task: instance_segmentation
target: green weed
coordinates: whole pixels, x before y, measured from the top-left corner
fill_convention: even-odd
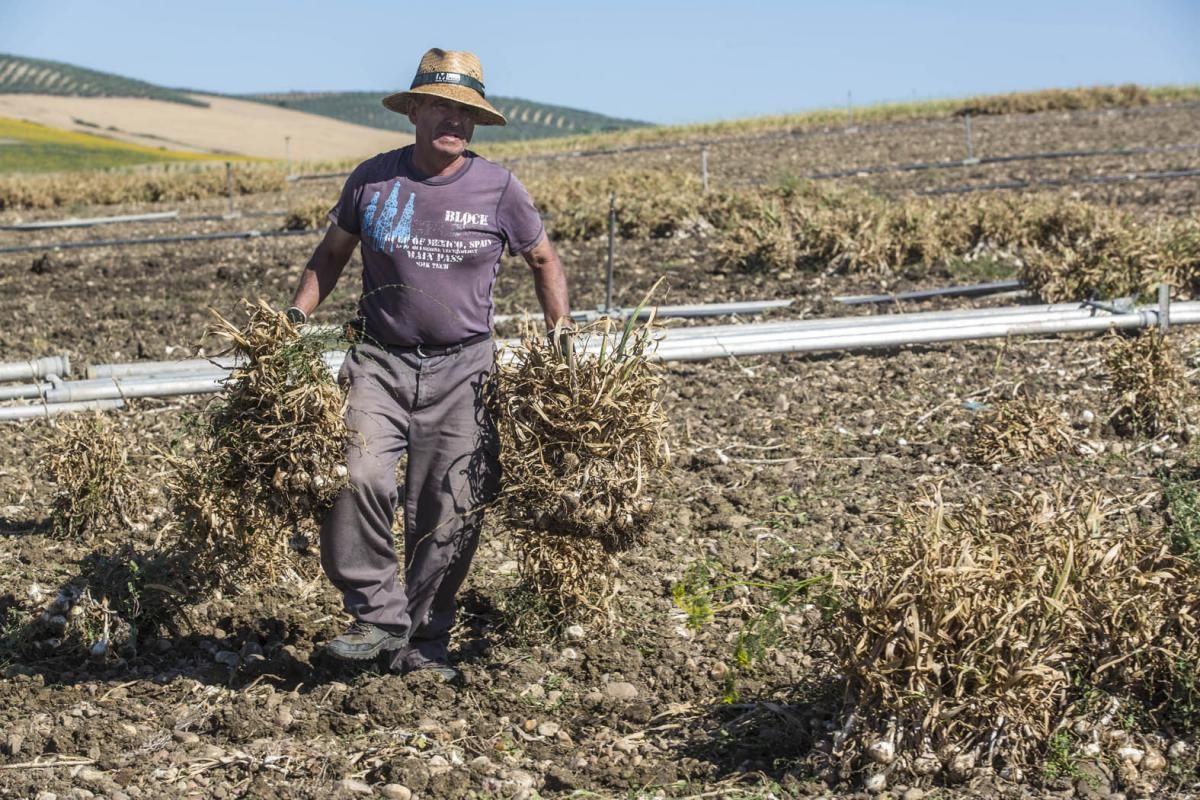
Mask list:
[[[687,614],[687,627],[697,631],[713,619],[712,596],[715,590],[712,584],[715,568],[709,561],[700,561],[690,566],[682,581],[672,586],[672,594],[675,605]]]
[[[1200,470],[1191,470],[1178,474],[1174,472],[1164,471],[1160,476],[1166,507],[1167,528],[1166,535],[1175,553],[1192,561],[1200,561]]]
[[[1065,731],[1060,731],[1050,736],[1047,742],[1042,771],[1044,778],[1048,781],[1053,781],[1063,777],[1075,781],[1084,775],[1077,765],[1070,735]]]
[[[699,561],[690,567],[682,580],[671,589],[676,606],[686,613],[688,627],[696,631],[715,619],[732,601],[737,589],[749,590],[753,611],[736,636],[731,656],[734,668],[726,682],[723,700],[727,703],[737,702],[736,675],[750,670],[770,652],[782,643],[787,633],[783,621],[784,616],[792,611],[801,597],[807,596],[809,589],[826,581],[824,576],[781,582],[752,581],[740,579],[708,561]]]
[[[991,282],[1012,279],[1016,274],[1016,269],[1012,260],[993,255],[988,255],[968,260],[967,258],[956,257],[948,258],[945,265],[953,280],[967,282]]]

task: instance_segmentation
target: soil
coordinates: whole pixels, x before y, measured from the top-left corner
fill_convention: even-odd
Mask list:
[[[1163,520],[1160,475],[1193,464],[1187,429],[1153,439],[1121,438],[1103,423],[1112,406],[1102,365],[1104,337],[1069,336],[841,353],[666,364],[664,394],[674,461],[644,546],[621,556],[621,588],[612,625],[586,624],[555,637],[518,635],[511,624],[515,555],[503,530],[488,528],[465,592],[453,649],[463,680],[447,684],[430,674],[401,675],[329,661],[320,646],[346,624],[336,594],[311,562],[302,577],[190,603],[183,623],[98,659],[67,647],[7,662],[0,684],[0,797],[119,798],[196,797],[866,797],[859,781],[831,773],[814,744],[837,718],[826,654],[806,599],[783,610],[781,637],[746,669],[732,651],[737,632],[771,602],[768,590],[744,585],[717,593],[713,621],[693,629],[672,596],[674,587],[704,570],[742,583],[779,584],[825,573],[831,556],[848,548],[870,554],[900,505],[938,490],[950,505],[1016,488],[1096,487],[1122,497],[1148,526]],[[284,305],[316,238],[292,237],[0,255],[0,350],[6,362],[68,350],[75,365],[188,357],[201,340],[209,306],[230,315],[240,299],[260,296]],[[42,476],[40,450],[47,422],[0,425],[0,613],[9,621],[38,606],[30,596],[80,582],[85,557],[131,543],[150,545],[168,522],[160,500],[147,515],[82,541],[56,539],[46,522],[55,487]],[[617,302],[630,306],[661,274],[668,277],[663,304],[791,297],[794,305],[776,316],[812,317],[897,310],[840,306],[832,297],[963,282],[951,267],[885,277],[806,274],[743,276],[720,271],[702,236],[618,243]],[[1042,461],[992,468],[962,455],[980,404],[1002,398],[1020,383],[1060,406],[1083,445]],[[1005,130],[1015,150],[1185,142],[1195,126],[1197,110],[1109,113],[1082,127],[1060,114],[976,122],[976,131],[989,148]],[[170,441],[203,398],[134,401],[119,417],[138,443],[130,456],[150,487],[157,484],[150,452]],[[991,797],[1135,796],[1144,789],[1102,770],[1089,781],[1029,775],[1021,783],[988,778],[942,791]],[[272,227],[267,218],[3,234],[0,245]],[[602,303],[605,243],[560,243],[577,309]],[[960,158],[961,131],[938,138],[913,126],[878,144],[877,159]],[[1150,212],[1196,213],[1194,177],[1153,198],[1145,187],[1121,187],[1115,202],[1143,202]],[[799,139],[795,169],[835,169],[864,162],[865,135],[846,148],[813,148]],[[496,288],[499,313],[536,308],[525,266],[510,259]],[[748,143],[714,160],[742,178],[775,176],[783,163]],[[338,322],[354,313],[358,257],[313,321]],[[1196,389],[1200,333],[1182,328],[1171,337]],[[284,209],[288,197],[239,198],[243,213]],[[1198,779],[1181,761],[1161,791],[1184,791]],[[161,209],[129,206],[71,210],[81,216]],[[181,206],[184,215],[221,214],[223,202]],[[939,787],[899,785],[888,791],[911,800]],[[904,305],[905,311],[969,305],[966,300]],[[1055,175],[1062,161],[1010,168]],[[580,159],[557,169],[599,169],[599,159]],[[661,153],[624,158],[655,167]],[[949,170],[926,173],[928,187],[944,180]],[[1010,296],[974,305],[1021,302]]]

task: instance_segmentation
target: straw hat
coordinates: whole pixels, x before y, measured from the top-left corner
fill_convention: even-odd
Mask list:
[[[407,114],[415,97],[419,95],[429,95],[446,98],[478,110],[476,125],[506,125],[505,119],[485,98],[482,67],[478,59],[473,53],[465,51],[447,51],[433,47],[423,55],[409,90],[392,94],[384,98],[382,103],[388,109],[401,114]]]

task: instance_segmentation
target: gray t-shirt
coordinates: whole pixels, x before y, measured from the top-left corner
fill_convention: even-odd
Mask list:
[[[509,171],[468,150],[464,166],[449,177],[424,177],[412,166],[411,146],[377,155],[357,167],[346,182],[337,206],[329,214],[330,222],[360,238],[364,271],[360,312],[366,321],[367,333],[382,343],[402,346],[454,344],[491,330],[493,304],[492,291],[505,245],[513,255],[525,253],[539,243],[544,234],[542,221],[527,191]]]

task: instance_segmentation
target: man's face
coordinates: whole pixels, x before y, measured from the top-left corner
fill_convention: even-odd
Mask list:
[[[408,116],[415,127],[415,138],[418,143],[425,143],[441,154],[452,157],[461,155],[472,137],[475,125],[475,110],[469,106],[439,97],[430,96],[422,98],[414,104]]]

